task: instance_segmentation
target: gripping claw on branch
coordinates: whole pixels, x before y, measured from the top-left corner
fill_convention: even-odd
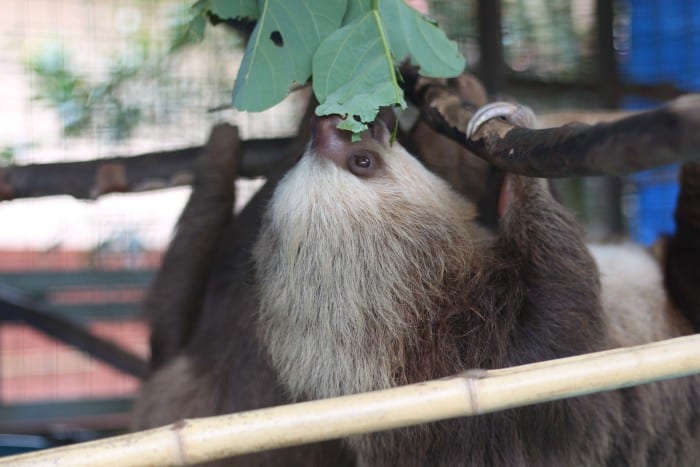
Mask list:
[[[534,113],[529,107],[508,102],[494,102],[480,107],[474,114],[467,125],[466,135],[468,139],[472,137],[484,123],[494,118],[503,118],[508,122],[514,125],[529,128],[533,127],[536,119]]]

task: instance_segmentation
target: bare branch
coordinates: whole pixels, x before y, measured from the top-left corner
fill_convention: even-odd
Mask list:
[[[205,146],[197,146],[176,150],[150,153],[129,157],[120,156],[116,157],[76,162],[0,167],[0,201],[21,198],[46,196],[66,194],[81,199],[93,199],[110,192],[130,192],[145,191],[189,184],[193,176],[192,172],[194,161]],[[239,177],[256,177],[266,175],[268,169],[279,161],[292,140],[291,138],[258,139],[241,142],[238,170]]]
[[[612,122],[593,125],[571,124],[555,128],[537,130],[520,128],[500,120],[492,120],[483,125],[471,140],[465,137],[466,127],[476,108],[472,103],[466,102],[454,91],[438,80],[419,79],[404,70],[406,95],[421,109],[422,117],[433,129],[457,142],[481,158],[503,170],[530,176],[557,177],[596,175],[622,175],[671,163],[700,158],[700,95],[684,96],[659,109],[634,115]]]

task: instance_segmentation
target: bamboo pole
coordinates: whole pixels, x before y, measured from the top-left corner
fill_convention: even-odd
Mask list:
[[[639,346],[619,349],[497,370],[468,372],[457,376],[375,392],[276,407],[215,417],[185,420],[174,424],[146,431],[85,443],[0,459],[0,465],[24,466],[37,465],[70,466],[147,466],[186,465],[264,450],[407,426],[461,416],[476,415],[516,407],[700,373],[700,334]]]

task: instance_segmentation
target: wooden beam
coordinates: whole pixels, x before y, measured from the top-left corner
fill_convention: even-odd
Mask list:
[[[128,424],[129,415],[133,402],[131,398],[108,398],[102,399],[55,401],[11,404],[0,404],[0,432],[17,433],[37,433],[48,432],[58,425],[102,430],[107,429],[124,429]]]
[[[505,70],[502,37],[502,13],[501,0],[478,0],[477,5],[477,12],[479,36],[480,58],[479,64],[481,79],[489,95],[496,95],[502,91],[503,87]]]
[[[123,349],[110,341],[95,336],[82,326],[59,316],[50,310],[27,299],[18,291],[6,285],[0,285],[0,321],[18,321],[23,322],[52,337],[72,346],[117,369],[143,380],[148,375],[148,365],[143,359]]]

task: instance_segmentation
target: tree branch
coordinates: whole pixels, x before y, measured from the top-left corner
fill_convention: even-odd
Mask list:
[[[421,118],[436,131],[452,139],[481,158],[503,170],[530,176],[547,177],[561,177],[595,175],[621,175],[672,163],[700,157],[700,95],[684,96],[657,110],[640,113],[612,122],[593,125],[571,124],[559,127],[539,130],[520,128],[497,119],[486,122],[471,140],[466,138],[465,129],[476,108],[471,102],[466,102],[442,81],[421,78],[409,71],[404,70],[406,96],[421,110]]]
[[[122,156],[78,162],[38,164],[19,166],[0,167],[0,201],[23,198],[66,194],[81,199],[93,199],[108,193],[145,191],[189,184],[192,179],[193,163],[205,146],[197,146],[176,150],[150,153],[129,157]],[[268,168],[279,161],[292,140],[291,138],[279,138],[275,139],[256,139],[241,142],[238,173],[242,177],[256,177],[266,175]]]

